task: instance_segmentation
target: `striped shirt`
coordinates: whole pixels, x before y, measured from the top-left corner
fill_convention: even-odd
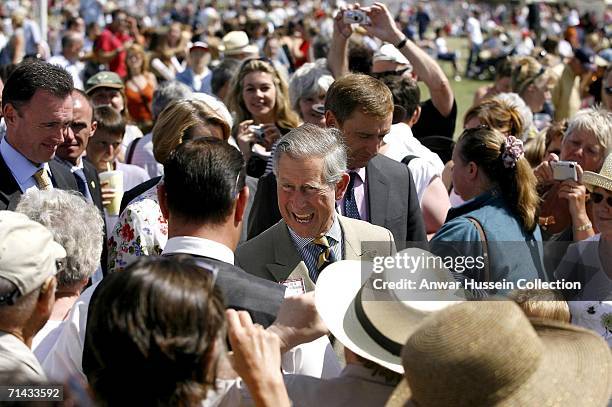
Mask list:
[[[297,250],[305,264],[311,277],[318,274],[317,266],[318,258],[323,249],[319,246],[313,243],[314,237],[304,238],[298,235],[288,226],[289,233]],[[341,260],[344,254],[342,239],[342,231],[337,216],[334,214],[334,221],[329,231],[325,233],[327,239],[330,246],[331,254],[331,261]]]

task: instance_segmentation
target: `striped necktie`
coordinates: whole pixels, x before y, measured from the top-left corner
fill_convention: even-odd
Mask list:
[[[321,251],[318,257],[316,275],[312,275],[315,273],[311,273],[311,280],[316,283],[318,276],[323,269],[333,262],[331,249],[328,240],[325,236],[322,236],[314,239],[312,243],[322,250]]]
[[[52,183],[51,179],[47,173],[45,167],[41,168],[33,175],[37,185],[40,190],[47,190],[52,189]]]
[[[358,174],[355,172],[349,172],[350,179],[344,198],[344,204],[343,202],[344,209],[344,216],[360,220],[360,216],[357,205],[354,190],[354,186],[355,178]]]

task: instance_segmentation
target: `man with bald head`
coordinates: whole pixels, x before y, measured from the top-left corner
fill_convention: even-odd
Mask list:
[[[73,121],[63,143],[58,146],[55,159],[56,161],[65,165],[73,174],[79,190],[88,201],[95,204],[103,212],[100,184],[96,169],[92,164],[82,158],[88,144],[90,138],[96,130],[98,124],[93,119],[93,106],[89,98],[83,91],[75,89],[72,93],[73,107]]]
[[[85,67],[85,63],[80,60],[80,56],[84,43],[83,35],[77,32],[72,31],[68,31],[62,38],[61,42],[62,48],[61,54],[51,57],[48,62],[51,64],[58,65],[67,70],[72,75],[75,89],[84,89],[84,83],[83,78]]]

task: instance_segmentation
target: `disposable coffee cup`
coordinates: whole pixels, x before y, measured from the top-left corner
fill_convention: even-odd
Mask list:
[[[111,171],[106,171],[98,173],[101,184],[106,184],[116,192],[114,197],[109,204],[105,206],[108,215],[115,216],[119,216],[120,206],[123,194],[123,172],[119,170],[113,170]]]

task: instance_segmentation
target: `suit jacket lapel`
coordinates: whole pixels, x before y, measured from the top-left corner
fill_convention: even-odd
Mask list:
[[[266,265],[267,269],[273,276],[278,283],[287,280],[298,279],[302,279],[305,285],[306,291],[310,291],[314,289],[314,282],[310,279],[307,268],[296,249],[290,235],[285,222],[282,220],[274,226],[273,242],[275,263],[270,263]]]
[[[361,241],[358,237],[358,234],[354,230],[349,223],[343,219],[347,219],[339,214],[339,221],[342,231],[342,235],[344,247],[344,258],[341,260],[360,260],[362,251],[361,245]]]
[[[66,190],[73,190],[78,192],[78,188],[74,176],[66,166],[54,160],[48,162],[50,172],[51,170],[53,184],[55,188]]]
[[[14,210],[22,193],[10,170],[6,164],[2,156],[0,154],[0,205],[3,209]]]
[[[100,211],[103,212],[103,207],[102,203],[101,192],[98,175],[93,165],[83,158],[83,168],[89,190],[92,197],[93,202]]]
[[[387,178],[377,165],[376,162],[376,156],[370,160],[366,168],[367,176],[368,197],[370,222],[375,225],[384,226],[387,213],[387,207],[389,191],[390,186],[389,186]]]

